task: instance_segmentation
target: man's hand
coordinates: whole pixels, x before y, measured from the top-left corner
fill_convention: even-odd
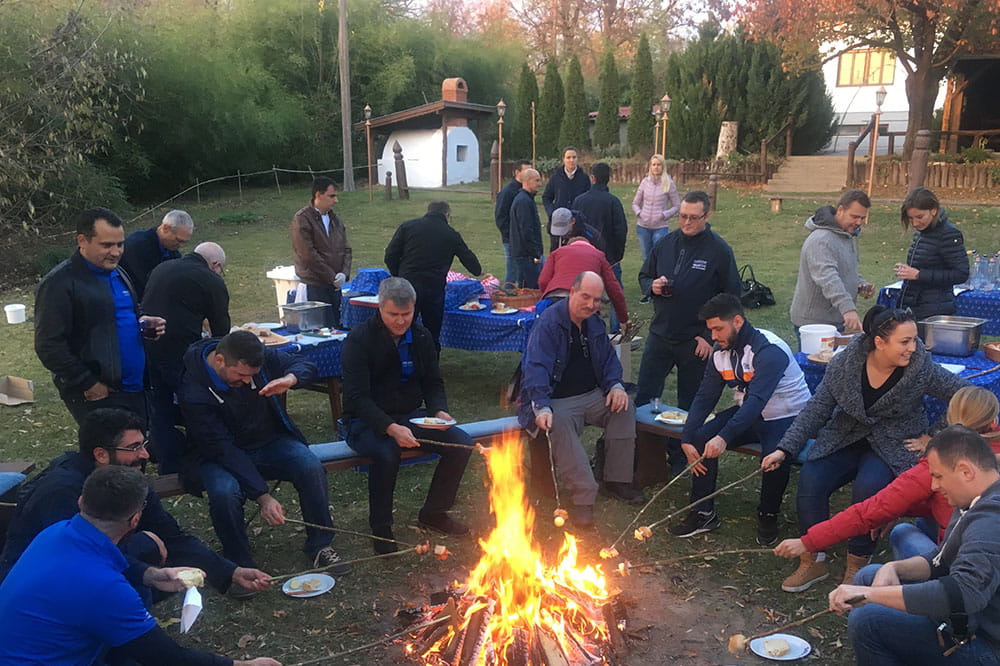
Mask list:
[[[842,585],[835,588],[829,595],[829,608],[838,614],[842,614],[867,603],[866,597],[870,590],[870,587],[851,585]]]
[[[279,395],[286,392],[299,382],[294,374],[290,373],[282,377],[271,381],[259,390],[259,395],[266,397],[273,395]]]
[[[162,566],[165,563],[168,556],[168,551],[163,541],[154,533],[150,531],[142,531],[142,533],[152,541],[157,547],[160,554],[159,564]]]
[[[233,666],[282,666],[281,662],[274,660],[274,659],[263,657],[247,660],[233,660]]]
[[[764,472],[770,472],[778,469],[787,456],[783,450],[777,450],[762,459],[761,466]]]
[[[651,284],[651,289],[652,293],[659,295],[663,295],[664,291],[668,284],[668,279],[664,276],[660,276],[654,280]]]
[[[411,430],[405,426],[394,423],[387,428],[386,433],[396,441],[397,445],[403,448],[416,448],[421,445],[417,442]]]
[[[537,427],[544,431],[551,431],[553,414],[549,411],[542,411],[536,416],[535,421]]]
[[[681,449],[685,456],[689,466],[702,457],[691,443],[681,443]],[[693,467],[691,471],[694,476],[699,476],[706,473],[707,469],[703,463],[700,462]]]
[[[339,271],[335,276],[334,282],[334,286],[339,289],[346,283],[347,278],[345,274]]]
[[[613,412],[622,412],[628,409],[629,403],[629,399],[627,394],[623,389],[616,387],[611,389],[606,397],[606,406]]]
[[[890,562],[880,567],[876,573],[872,581],[872,587],[879,587],[898,586],[902,584],[893,562]]]
[[[801,538],[794,538],[792,539],[786,539],[779,543],[774,549],[774,554],[781,557],[790,558],[797,557],[807,552],[807,550]]]
[[[718,458],[727,450],[727,442],[719,436],[715,436],[706,443],[704,455],[707,458]]]
[[[850,311],[845,313],[843,317],[844,332],[853,333],[862,331],[862,324],[858,316],[857,311]]]
[[[154,587],[162,591],[171,592],[183,591],[186,587],[184,583],[179,579],[178,574],[182,571],[197,568],[191,567],[176,567],[164,568],[148,567],[144,573],[142,581],[145,586],[150,587]],[[205,576],[203,570],[201,575]]]
[[[281,504],[267,492],[256,499],[260,507],[260,513],[263,520],[270,525],[283,525],[285,522],[285,512]]]
[[[83,396],[86,401],[95,401],[102,400],[108,397],[110,390],[108,386],[102,382],[98,382],[83,392]]]
[[[146,321],[145,330],[152,330],[156,333],[150,339],[158,339],[165,333],[166,320],[161,317],[145,315],[138,318],[140,322]]]
[[[455,420],[449,413],[443,410],[439,410],[435,415],[435,417],[449,422]]]
[[[708,359],[712,351],[712,345],[699,336],[695,336],[695,340],[696,344],[695,353],[700,359],[704,360]]]
[[[234,571],[231,579],[233,584],[239,585],[245,588],[258,591],[268,588],[271,584],[271,577],[262,571],[253,568],[237,567]]]
[[[923,454],[931,438],[928,434],[924,434],[916,438],[908,439],[903,439],[904,446],[907,450],[921,455]]]

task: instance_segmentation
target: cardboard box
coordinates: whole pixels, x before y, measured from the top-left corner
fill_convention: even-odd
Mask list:
[[[6,375],[0,377],[0,404],[12,406],[35,402],[34,398],[33,381],[27,379]]]

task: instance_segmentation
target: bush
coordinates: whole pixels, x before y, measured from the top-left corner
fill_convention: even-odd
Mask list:
[[[992,152],[982,147],[976,146],[971,146],[962,149],[960,152],[961,162],[969,164],[972,164],[988,162],[992,159]]]

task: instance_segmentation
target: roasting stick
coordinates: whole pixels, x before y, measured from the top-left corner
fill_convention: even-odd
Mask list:
[[[385,636],[376,641],[359,646],[337,653],[331,653],[324,656],[292,664],[291,666],[309,666],[331,660],[337,659],[344,656],[383,645],[387,641],[393,641],[414,632],[451,620],[451,615],[446,615],[412,627],[392,635]]]
[[[565,522],[567,515],[566,511],[562,509],[558,482],[555,463],[550,429],[545,430],[548,447],[548,452],[556,505],[556,509],[554,512],[554,519],[556,527],[561,527]]]
[[[764,468],[757,467],[754,471],[744,477],[725,486],[708,495],[707,496],[676,510],[662,519],[655,522],[649,525],[649,529],[659,526],[683,512],[689,510],[704,501],[710,499],[735,486],[747,481],[762,472]]]
[[[746,638],[743,634],[737,634],[730,636],[728,646],[729,652],[736,654],[748,648],[751,641],[781,632],[794,627],[806,624],[818,618],[834,612],[832,608],[818,612],[806,617]],[[865,595],[858,595],[847,600],[847,603],[853,606],[865,600]]]
[[[368,538],[375,540],[393,543],[409,548],[415,548],[416,544],[406,542],[345,529],[334,527],[321,525],[286,517],[284,522],[296,524],[321,530]]]
[[[739,549],[716,551],[707,551],[666,559],[635,564],[624,562],[624,570],[629,571],[635,569],[645,568],[669,564],[691,559],[697,559],[707,557],[713,557],[721,555],[738,554],[773,554],[773,549],[769,548],[755,548],[751,549]]]
[[[347,565],[351,565],[364,562],[392,557],[396,557],[411,552],[416,552],[416,546],[391,553],[376,555],[350,560],[342,560],[324,567],[317,568],[286,574],[270,577],[270,582],[274,583],[299,576],[317,573],[321,573],[338,566]]]
[[[414,438],[418,443],[432,445],[478,451],[484,454],[493,447],[485,447],[478,443],[476,443],[472,446],[468,446],[463,444],[452,443],[420,438]]]

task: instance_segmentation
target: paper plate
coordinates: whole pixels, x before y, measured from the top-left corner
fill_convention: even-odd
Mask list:
[[[325,574],[316,573],[314,574],[306,574],[289,579],[282,585],[282,591],[289,596],[301,598],[308,598],[318,596],[327,592],[333,588],[335,584],[335,579],[330,576]],[[303,587],[308,587],[310,582],[319,586],[314,589],[306,591]]]
[[[464,311],[480,311],[488,309],[487,305],[477,302],[470,302],[462,305],[458,307],[459,310]]]
[[[492,309],[489,311],[493,314],[498,315],[508,315],[517,313],[520,311],[516,308],[509,307],[502,310]]]
[[[790,661],[800,659],[810,654],[811,650],[810,644],[806,641],[796,636],[788,634],[778,633],[764,637],[752,640],[749,645],[751,651],[760,656],[766,659],[777,661]],[[769,656],[764,649],[764,641],[774,639],[783,639],[787,641],[789,645],[789,652],[784,655],[779,657]]]
[[[411,418],[409,422],[423,428],[445,430],[455,425],[456,421],[453,419],[449,421],[434,417],[419,417],[415,418]]]

